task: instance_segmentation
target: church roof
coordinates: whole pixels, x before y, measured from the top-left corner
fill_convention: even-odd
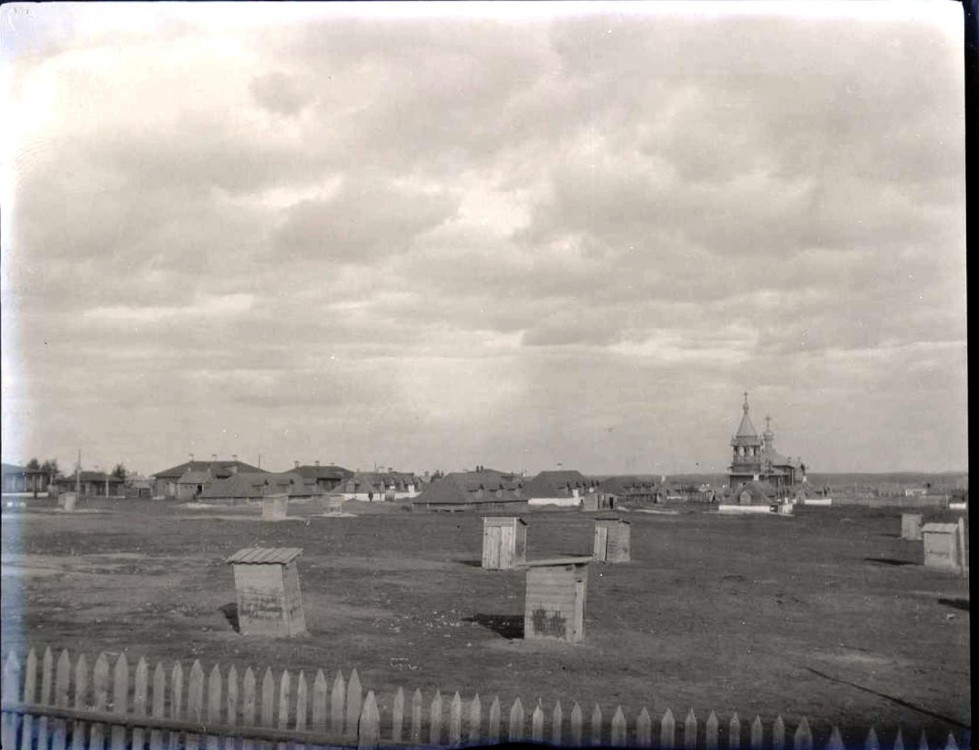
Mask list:
[[[745,400],[743,406],[743,415],[737,431],[735,437],[746,437],[755,438],[758,436],[749,416],[749,408],[747,396],[745,392]]]

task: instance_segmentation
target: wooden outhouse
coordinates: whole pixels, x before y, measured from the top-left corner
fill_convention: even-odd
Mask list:
[[[918,541],[922,539],[922,514],[902,513],[901,539],[908,540]]]
[[[482,564],[483,569],[511,569],[525,562],[527,543],[527,523],[521,519],[516,517],[484,517]]]
[[[271,494],[262,497],[262,520],[281,520],[286,519],[288,510],[289,494]]]
[[[63,492],[58,497],[58,507],[63,510],[69,512],[74,511],[77,499],[77,494],[74,492]]]
[[[962,552],[958,525],[951,523],[927,523],[921,529],[924,546],[924,565],[931,568],[954,571],[961,571],[962,559]]]
[[[524,639],[541,638],[554,638],[573,643],[582,641],[584,637],[583,624],[590,556],[535,560],[524,564],[527,569],[524,628]]]
[[[617,517],[595,518],[594,543],[594,559],[599,562],[618,563],[630,561],[630,546],[631,526],[629,522]]]
[[[293,636],[304,633],[306,629],[296,559],[302,552],[302,548],[247,548],[238,551],[226,561],[233,567],[235,581],[239,630],[245,635]]]

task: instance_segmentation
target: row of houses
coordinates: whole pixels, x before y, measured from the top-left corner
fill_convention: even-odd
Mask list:
[[[83,496],[139,496],[174,499],[186,502],[229,504],[256,502],[266,495],[288,495],[293,501],[330,497],[369,502],[410,501],[414,508],[451,511],[472,509],[501,510],[515,505],[578,507],[594,510],[609,509],[622,502],[639,503],[660,502],[675,495],[678,489],[666,483],[636,476],[588,477],[575,470],[543,471],[533,477],[479,466],[476,470],[423,476],[395,470],[356,472],[337,465],[299,464],[285,472],[270,472],[234,458],[230,460],[191,460],[156,473],[147,480],[128,482],[114,475],[89,470],[59,478],[49,484],[26,479],[20,468],[4,464],[4,492],[24,492],[24,487],[61,492],[79,491]]]

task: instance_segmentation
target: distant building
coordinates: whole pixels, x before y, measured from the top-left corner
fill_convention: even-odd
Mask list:
[[[325,491],[332,491],[347,480],[354,476],[355,472],[339,466],[333,465],[321,466],[318,460],[312,465],[297,466],[292,470],[307,480],[314,480],[316,485]]]
[[[597,491],[610,501],[603,504],[599,504],[598,508],[611,508],[623,502],[642,502],[651,503],[656,501],[657,486],[652,480],[631,476],[612,476],[601,482],[597,487]]]
[[[76,479],[75,474],[60,477],[53,485],[59,492],[75,492],[79,486],[81,496],[118,496],[124,494],[125,481],[116,475],[95,471],[81,471]]]
[[[47,471],[42,469],[29,469],[18,465],[2,463],[2,494],[32,494],[47,493],[51,479]]]
[[[197,461],[192,460],[151,475],[155,496],[172,497],[177,497],[179,480],[186,475],[188,471],[209,473],[212,479],[223,479],[239,472],[248,472],[267,473],[261,469],[234,459],[232,460]]]
[[[563,470],[561,471],[542,471],[523,486],[522,491],[523,496],[530,505],[552,505],[576,507],[581,505],[584,496],[594,492],[597,483],[584,477],[580,472],[573,470]]]
[[[511,510],[515,504],[527,502],[522,492],[522,481],[517,475],[488,470],[480,471],[448,473],[443,477],[426,485],[420,495],[412,501],[412,506],[420,509],[453,511],[460,510]]]
[[[413,473],[389,471],[387,472],[358,472],[347,478],[333,489],[334,494],[341,494],[345,500],[360,500],[370,502],[392,501],[415,498],[421,493],[421,482]]]
[[[735,491],[742,485],[752,482],[766,482],[771,484],[778,496],[785,496],[797,485],[806,481],[806,467],[799,458],[785,457],[774,449],[774,435],[770,427],[770,418],[766,416],[766,431],[759,437],[749,417],[748,394],[744,393],[743,415],[736,433],[730,442],[734,452],[730,468],[729,485]]]
[[[259,471],[251,472],[244,471],[235,473],[225,478],[211,480],[196,497],[199,501],[208,503],[237,504],[260,501],[268,495],[286,495],[291,499],[308,499],[322,497],[325,493],[312,481],[308,481],[295,472],[272,473]]]

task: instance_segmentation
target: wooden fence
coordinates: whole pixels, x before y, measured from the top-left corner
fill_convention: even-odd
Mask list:
[[[67,649],[56,657],[48,647],[39,663],[33,649],[22,663],[11,651],[3,665],[1,742],[4,750],[145,750],[261,750],[309,747],[457,747],[529,741],[563,747],[601,746],[655,748],[662,750],[848,750],[905,750],[905,741],[899,728],[885,738],[872,728],[860,742],[845,742],[837,727],[818,739],[803,717],[792,730],[779,715],[767,728],[759,717],[743,722],[735,712],[723,723],[712,710],[702,723],[691,709],[681,721],[669,709],[655,722],[645,707],[630,721],[620,706],[608,717],[597,704],[588,717],[577,701],[569,704],[567,714],[559,700],[548,712],[539,703],[528,711],[518,697],[507,709],[495,697],[485,712],[479,694],[464,702],[456,692],[451,699],[437,691],[429,701],[416,689],[409,698],[400,687],[382,711],[373,691],[364,692],[355,668],[346,680],[339,671],[331,684],[321,669],[310,681],[303,671],[296,676],[285,670],[276,679],[269,668],[260,677],[249,667],[240,675],[235,665],[224,671],[215,664],[207,675],[199,660],[194,662],[186,678],[180,662],[167,669],[159,662],[152,670],[142,657],[131,670],[126,654],[119,655],[111,668],[104,652],[91,663],[83,654],[72,663]],[[923,731],[917,743],[917,750],[969,748],[970,733],[929,738]]]

